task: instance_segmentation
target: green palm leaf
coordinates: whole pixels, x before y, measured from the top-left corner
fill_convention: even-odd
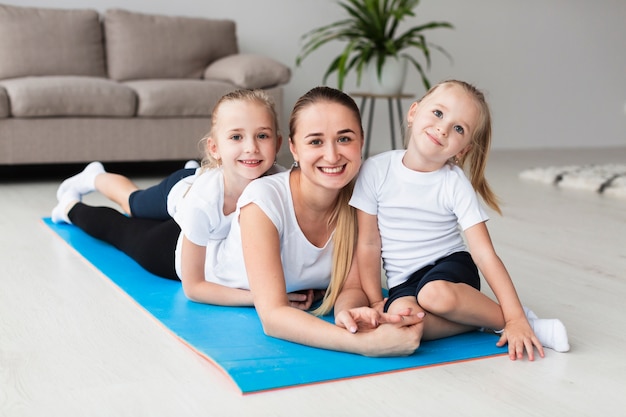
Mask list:
[[[406,57],[419,74],[425,87],[430,85],[423,66],[413,55],[404,52],[408,49],[419,51],[425,62],[425,68],[429,70],[431,62],[430,48],[435,49],[450,59],[450,56],[442,47],[428,43],[422,31],[440,28],[454,28],[449,22],[431,22],[413,27],[398,35],[396,33],[401,22],[408,17],[415,17],[415,9],[419,4],[419,0],[339,0],[338,4],[349,17],[312,30],[303,35],[300,53],[296,58],[296,65],[300,66],[305,58],[327,43],[335,41],[345,42],[346,46],[330,64],[323,77],[324,84],[330,75],[336,72],[338,88],[342,89],[346,77],[351,71],[355,71],[357,76],[357,85],[360,85],[362,73],[368,63],[375,60],[379,77],[386,58],[391,57]]]

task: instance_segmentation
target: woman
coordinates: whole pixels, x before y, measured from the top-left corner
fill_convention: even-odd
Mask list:
[[[358,107],[351,98],[341,91],[326,87],[317,87],[302,96],[294,106],[289,123],[289,144],[295,163],[290,171],[258,179],[249,184],[239,199],[237,220],[233,221],[230,233],[221,249],[220,265],[233,269],[243,260],[254,303],[267,335],[315,347],[375,356],[407,355],[413,353],[419,344],[419,334],[412,328],[422,320],[419,316],[383,316],[380,321],[389,320],[398,323],[385,323],[367,332],[348,332],[313,315],[290,306],[286,293],[306,288],[326,289],[324,301],[315,313],[326,313],[331,309],[350,268],[356,233],[354,211],[348,204],[356,176],[360,168],[363,134]]]

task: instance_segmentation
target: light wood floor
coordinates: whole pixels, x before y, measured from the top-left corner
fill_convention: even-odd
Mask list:
[[[38,222],[53,207],[58,180],[0,180],[0,416],[364,416],[626,416],[626,201],[579,191],[567,191],[518,180],[518,171],[533,166],[626,161],[626,148],[601,150],[493,152],[487,176],[504,201],[504,217],[493,216],[488,225],[497,249],[513,276],[522,301],[542,317],[561,317],[569,331],[571,351],[564,355],[548,350],[545,359],[513,362],[503,357],[242,396],[219,370],[180,343],[110,285],[83,260]],[[155,179],[141,179],[140,185],[150,185]],[[89,196],[88,202],[101,203],[97,197]]]

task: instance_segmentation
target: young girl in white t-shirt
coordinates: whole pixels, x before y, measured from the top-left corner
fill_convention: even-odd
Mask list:
[[[408,312],[425,314],[423,324],[419,326],[423,339],[435,339],[482,328],[502,331],[498,346],[508,343],[510,359],[522,358],[525,350],[530,360],[534,358],[534,346],[543,358],[542,345],[558,351],[570,350],[565,327],[558,319],[539,319],[529,310],[523,308],[507,270],[493,248],[486,225],[488,218],[479,201],[477,193],[490,208],[500,213],[499,205],[485,178],[484,174],[491,138],[490,112],[482,93],[467,83],[453,80],[441,83],[430,89],[422,99],[412,104],[408,113],[408,128],[407,149],[387,152],[368,159],[361,169],[350,204],[357,208],[358,234],[355,265],[360,277],[360,284],[346,283],[344,298],[339,300],[337,322],[355,332],[357,320],[376,320],[376,316],[359,317],[363,310],[347,310],[359,304],[359,287],[367,296],[370,304],[390,313]],[[381,255],[389,290],[389,298],[383,302],[380,283]],[[479,269],[497,298],[497,302],[481,292]],[[467,160],[470,180],[462,169]],[[461,229],[470,247],[467,251]],[[366,309],[364,315],[373,313]]]
[[[93,236],[112,244],[135,260],[148,271],[165,278],[180,279],[187,297],[198,302],[225,305],[252,305],[252,299],[249,291],[236,287],[228,287],[207,278],[206,271],[212,271],[216,244],[228,234],[239,196],[250,182],[267,173],[277,172],[275,158],[282,140],[278,130],[277,114],[270,98],[261,90],[237,90],[222,97],[215,106],[211,119],[211,130],[205,138],[205,157],[202,168],[187,170],[175,173],[158,185],[147,190],[140,190],[125,177],[105,172],[101,164],[92,162],[79,174],[63,182],[57,193],[59,202],[52,212],[52,221],[71,223]],[[81,203],[82,196],[96,189],[120,205],[128,216],[110,207],[94,207]],[[302,294],[290,294],[288,299],[298,307],[307,308],[311,305],[313,292]],[[152,214],[145,210],[132,210],[133,195],[140,195],[146,209],[152,209]]]

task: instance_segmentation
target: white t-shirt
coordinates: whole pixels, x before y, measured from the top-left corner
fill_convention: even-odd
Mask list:
[[[197,179],[201,172],[201,168],[197,168],[194,174],[183,178],[176,183],[169,191],[167,197],[167,210],[170,216],[174,219],[177,209],[178,203],[180,203],[193,183]]]
[[[219,242],[228,236],[234,214],[224,215],[223,211],[224,201],[224,190],[223,169],[215,168],[193,176],[188,182],[194,184],[189,188],[185,188],[186,195],[179,195],[179,201],[175,205],[176,209],[173,217],[182,230],[177,243],[175,258],[176,273],[181,277],[181,261],[182,235],[186,236],[194,244],[207,247],[206,266],[206,271],[212,271]],[[187,179],[183,179],[176,184],[182,183]]]
[[[298,225],[295,214],[289,182],[290,172],[288,171],[257,179],[248,185],[239,199],[235,220],[232,223],[230,233],[220,246],[217,256],[218,260],[213,273],[220,282],[232,287],[249,289],[248,281],[243,258],[240,227],[238,219],[239,209],[249,204],[256,204],[269,218],[276,227],[280,238],[281,257],[286,284],[287,293],[305,289],[325,289],[329,285],[332,263],[332,236],[323,248],[318,248],[309,242]]]
[[[381,236],[383,265],[387,276],[387,283],[390,288],[401,284],[414,272],[452,253],[467,250],[459,228],[463,230],[488,219],[470,182],[459,167],[446,164],[439,170],[432,172],[417,172],[408,168],[401,162],[406,150],[398,150],[383,153],[367,159],[361,168],[350,203],[354,207],[372,215],[376,215]]]

